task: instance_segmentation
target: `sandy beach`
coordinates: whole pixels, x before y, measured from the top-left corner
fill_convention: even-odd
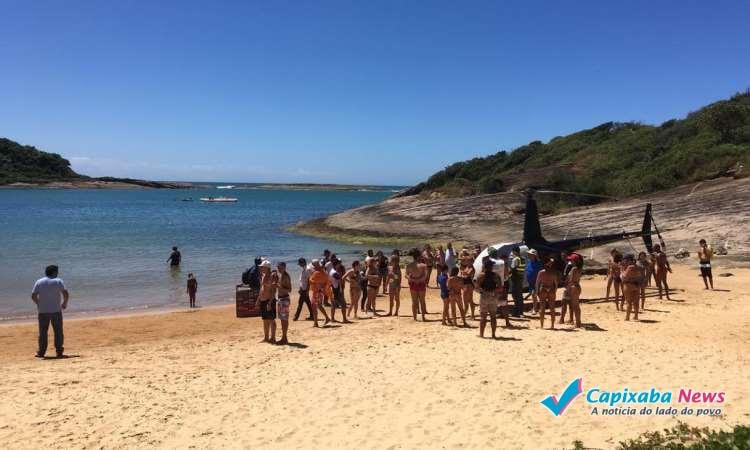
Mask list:
[[[72,357],[61,360],[35,360],[35,324],[0,325],[1,377],[0,438],[4,448],[36,448],[54,446],[85,448],[161,447],[166,448],[313,448],[350,447],[375,448],[570,448],[573,439],[582,439],[589,448],[612,448],[623,439],[677,423],[674,417],[596,417],[582,399],[577,399],[563,416],[555,417],[538,403],[549,394],[559,394],[573,378],[582,377],[584,387],[675,390],[682,388],[726,391],[722,417],[683,417],[688,424],[724,428],[750,420],[750,361],[746,351],[750,338],[749,269],[732,269],[733,277],[717,277],[717,291],[704,291],[696,270],[678,264],[673,277],[673,302],[649,297],[640,322],[627,322],[611,303],[602,303],[603,276],[583,280],[585,330],[575,331],[565,324],[558,332],[540,328],[537,320],[514,321],[515,329],[499,328],[500,340],[478,339],[475,321],[470,329],[447,328],[440,325],[437,290],[429,289],[429,323],[414,323],[408,315],[409,301],[403,303],[400,317],[360,320],[353,324],[313,330],[310,322],[292,322],[290,347],[263,344],[260,319],[235,319],[233,307],[111,318],[66,321],[66,350]],[[379,296],[379,308],[386,306],[386,299]]]

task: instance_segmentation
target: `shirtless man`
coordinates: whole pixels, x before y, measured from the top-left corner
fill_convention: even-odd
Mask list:
[[[631,311],[634,311],[634,320],[638,321],[639,307],[640,286],[643,281],[644,274],[636,264],[635,257],[631,254],[623,256],[623,268],[622,272],[623,290],[623,296],[627,302],[626,321],[630,320]]]
[[[367,282],[367,299],[365,311],[372,311],[374,317],[377,315],[376,304],[376,300],[381,278],[378,269],[378,259],[375,257],[369,257],[365,260],[367,267],[367,269],[365,274]]]
[[[549,307],[551,318],[551,329],[554,329],[555,317],[555,310],[556,292],[558,285],[558,274],[555,266],[555,262],[554,258],[549,258],[544,265],[544,267],[538,274],[535,288],[538,294],[539,302],[540,326],[544,329],[544,321],[545,309]]]
[[[275,300],[275,296],[278,284],[278,273],[271,271],[271,263],[265,259],[260,265],[261,275],[261,282],[259,298],[261,317],[263,321],[264,337],[264,342],[275,343],[275,339],[276,325],[275,321],[276,317]]]
[[[620,305],[619,301],[621,284],[620,271],[621,256],[617,250],[618,249],[612,249],[608,261],[608,268],[606,292],[606,301],[609,301],[611,288],[614,284],[615,296],[614,302],[618,311],[620,310]]]
[[[278,344],[283,345],[288,344],[287,336],[290,306],[290,293],[292,289],[291,279],[289,274],[286,270],[286,263],[280,261],[277,265],[278,280],[277,309],[277,315],[280,321],[282,329],[282,336]]]
[[[405,269],[407,280],[409,285],[412,302],[412,307],[413,317],[416,322],[417,314],[421,310],[422,321],[425,321],[426,308],[425,305],[427,267],[421,260],[421,253],[416,247],[408,253],[414,260],[407,265]]]
[[[312,303],[314,327],[319,327],[318,322],[318,313],[322,312],[325,318],[324,326],[330,322],[330,319],[323,305],[325,297],[332,291],[329,278],[319,260],[316,259],[312,261],[313,266],[313,270],[308,281],[311,295],[311,303]]]
[[[667,282],[667,272],[671,273],[672,271],[667,258],[666,254],[662,252],[659,243],[654,246],[654,254],[656,262],[655,273],[654,272],[656,284],[659,292],[659,299],[662,299],[662,289],[666,294],[667,300],[671,300],[669,296],[669,288]]]
[[[711,261],[713,254],[713,250],[707,243],[705,239],[700,239],[699,244],[699,249],[697,254],[699,261],[700,272],[706,289],[709,289],[709,282],[710,284],[710,289],[714,290],[711,265]]]
[[[575,328],[581,328],[581,315],[580,300],[581,288],[580,284],[582,260],[580,254],[573,254],[571,257],[572,266],[566,278],[566,288],[568,292],[568,296],[570,305],[570,322],[571,324],[575,318]],[[561,323],[565,320],[561,318]]]
[[[353,318],[358,318],[358,308],[359,300],[362,294],[361,281],[360,262],[356,260],[352,262],[351,269],[345,273],[342,279],[342,292],[344,292],[345,286],[348,282],[351,303],[349,308],[348,315],[352,317],[352,310],[354,313]]]
[[[390,259],[388,278],[389,286],[388,290],[390,303],[388,316],[394,315],[398,316],[400,305],[400,301],[401,281],[402,275],[398,256],[394,254]],[[395,312],[394,309],[394,304],[395,306]]]

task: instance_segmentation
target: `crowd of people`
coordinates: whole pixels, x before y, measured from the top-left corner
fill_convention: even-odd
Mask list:
[[[522,318],[524,310],[523,290],[526,284],[533,303],[533,314],[539,314],[540,323],[544,328],[545,310],[549,312],[554,329],[556,294],[561,277],[554,257],[541,258],[535,249],[529,249],[524,259],[520,247],[515,246],[507,256],[493,249],[482,258],[479,271],[475,265],[482,251],[482,246],[464,247],[457,253],[449,242],[446,247],[425,245],[422,249],[414,248],[407,252],[408,262],[402,265],[400,250],[393,250],[389,255],[369,250],[362,261],[355,259],[347,265],[335,254],[326,249],[320,258],[308,262],[304,257],[298,260],[300,271],[298,286],[299,301],[291,320],[298,321],[305,307],[315,328],[337,321],[337,312],[342,324],[351,323],[351,319],[398,316],[401,306],[402,281],[405,277],[411,301],[411,315],[414,321],[427,321],[426,293],[428,288],[438,288],[443,302],[441,322],[446,326],[468,326],[467,318],[479,321],[479,335],[483,338],[489,322],[492,337],[496,337],[497,316],[505,320],[506,328],[511,326],[510,317]],[[290,296],[291,284],[285,263],[278,263],[275,269],[270,261],[258,258],[253,266],[243,274],[243,283],[258,288],[261,316],[264,322],[264,341],[276,343],[276,319],[281,323],[282,335],[278,343],[286,343],[290,316]],[[580,328],[580,279],[583,260],[577,253],[566,257],[567,262],[562,278],[565,289],[562,318],[570,309],[570,322]],[[388,297],[388,308],[378,309],[378,296]],[[508,304],[508,295],[513,297],[513,305]]]
[[[435,282],[443,302],[442,325],[467,327],[467,314],[474,321],[479,306],[479,334],[483,337],[489,319],[492,336],[496,338],[497,314],[505,319],[505,327],[511,327],[509,316],[522,317],[524,309],[523,287],[527,286],[532,302],[532,315],[537,315],[543,329],[547,310],[554,329],[557,291],[563,286],[560,320],[581,328],[580,300],[583,259],[578,253],[561,254],[563,265],[555,260],[555,255],[542,256],[534,249],[528,249],[523,259],[520,247],[513,247],[508,255],[491,248],[481,262],[481,270],[477,273],[475,264],[483,249],[479,245],[456,252],[450,242],[446,247],[425,245],[421,250],[416,247],[407,253],[411,259],[402,271],[400,250],[393,250],[390,256],[369,250],[362,262],[354,259],[346,269],[343,261],[326,249],[321,257],[308,262],[300,257],[299,300],[293,319],[297,321],[306,306],[313,325],[318,328],[322,313],[324,325],[336,320],[336,312],[340,309],[341,323],[351,323],[350,318],[380,316],[376,304],[379,292],[389,297],[388,316],[399,316],[402,282],[406,278],[411,298],[412,319],[426,321],[426,291],[436,270]],[[654,245],[653,252],[623,255],[615,248],[610,253],[606,282],[606,300],[609,301],[613,287],[616,310],[626,312],[625,320],[636,319],[645,306],[645,288],[655,283],[660,298],[670,299],[668,276],[672,271],[666,255],[660,245]],[[253,266],[242,274],[243,284],[256,285],[266,342],[287,344],[291,302],[292,281],[285,262],[279,262],[274,270],[270,261],[257,257]],[[48,329],[52,324],[57,357],[64,356],[62,311],[68,307],[69,295],[55,264],[45,268],[45,276],[36,281],[31,297],[38,309],[39,329],[37,357],[44,357],[47,349]],[[697,255],[701,275],[706,289],[715,289],[710,265],[714,252],[704,239],[700,239]],[[194,274],[189,272],[186,287],[191,309],[196,307],[198,283]],[[176,246],[167,260],[172,269],[179,267],[182,257]],[[276,341],[276,318],[281,322],[281,338]],[[479,293],[479,304],[474,299],[475,291]],[[508,303],[509,293],[513,299],[512,308]]]

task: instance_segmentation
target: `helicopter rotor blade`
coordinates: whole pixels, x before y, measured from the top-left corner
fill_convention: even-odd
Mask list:
[[[533,193],[548,194],[561,194],[579,196],[595,197],[596,198],[612,199],[614,200],[618,198],[616,197],[598,194],[593,194],[580,192],[564,191],[553,190],[543,189],[538,190],[534,190]]]

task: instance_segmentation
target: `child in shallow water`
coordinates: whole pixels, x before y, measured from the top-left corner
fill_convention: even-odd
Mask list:
[[[186,290],[189,297],[190,308],[196,308],[196,295],[198,286],[197,281],[192,272],[188,274]]]

